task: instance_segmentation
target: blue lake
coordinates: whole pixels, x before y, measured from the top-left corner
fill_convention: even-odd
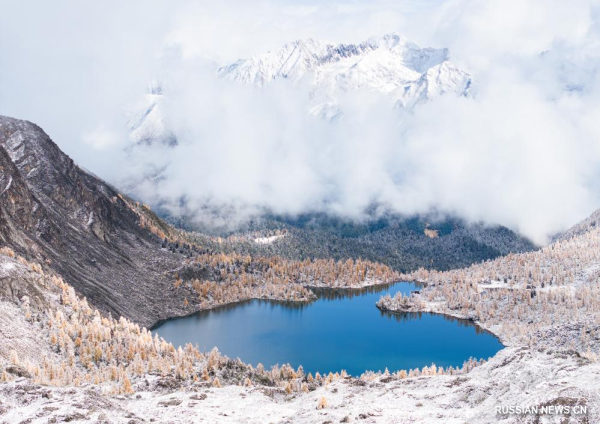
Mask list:
[[[393,314],[382,312],[374,305],[383,294],[408,293],[419,288],[411,283],[398,283],[390,285],[354,291],[325,289],[315,290],[319,299],[308,305],[269,301],[252,300],[197,313],[187,317],[166,321],[153,330],[176,346],[196,343],[201,350],[208,351],[216,346],[224,355],[255,365],[261,363],[266,367],[287,362],[296,368],[301,364],[306,372],[334,372],[344,370],[353,375],[358,375],[368,370],[378,371],[387,368],[392,371],[428,366],[434,363],[439,366],[460,366],[471,357],[487,359],[504,347],[496,337],[469,322],[429,313],[411,314]]]

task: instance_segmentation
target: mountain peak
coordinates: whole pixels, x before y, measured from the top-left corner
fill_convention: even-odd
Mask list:
[[[325,116],[339,116],[339,111],[335,111],[336,93],[341,92],[366,89],[392,95],[392,103],[411,108],[420,102],[429,100],[441,94],[452,92],[459,95],[467,95],[466,89],[472,85],[471,76],[448,62],[448,49],[422,48],[404,36],[395,31],[378,37],[373,37],[359,44],[333,44],[313,39],[297,40],[263,54],[240,60],[230,65],[219,68],[217,72],[225,79],[260,87],[278,78],[289,79],[293,84],[302,79],[309,79],[313,85],[310,96],[314,103],[311,107],[311,111],[334,110]]]
[[[473,84],[471,76],[448,61],[448,50],[444,48],[422,48],[396,31],[355,44],[336,44],[312,38],[293,40],[278,48],[220,67],[216,71],[219,76],[229,81],[262,87],[277,79],[285,79],[294,85],[301,80],[308,81],[310,102],[309,113],[331,121],[343,115],[338,105],[337,99],[341,93],[362,90],[376,91],[389,96],[391,106],[409,110],[422,103],[448,93],[463,96],[470,95]],[[163,92],[161,83],[155,82],[138,113],[133,113],[129,121],[132,141],[145,142],[159,139],[168,144],[174,144],[174,138],[162,121],[160,103]]]

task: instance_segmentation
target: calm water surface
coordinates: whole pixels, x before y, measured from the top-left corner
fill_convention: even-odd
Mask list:
[[[326,289],[316,291],[319,299],[309,305],[302,305],[280,302],[253,300],[198,313],[187,317],[166,321],[153,330],[176,346],[188,343],[197,344],[201,350],[209,351],[216,346],[224,355],[255,365],[261,363],[267,367],[277,364],[289,363],[296,368],[301,364],[306,372],[335,372],[344,369],[352,375],[358,375],[367,370],[383,370],[387,367],[391,371],[421,367],[434,363],[439,366],[459,366],[470,357],[487,359],[503,347],[497,338],[468,322],[428,313],[414,314],[390,314],[379,311],[375,305],[380,296],[388,293],[393,296],[397,292],[408,294],[419,287],[411,283],[398,283],[391,285],[357,291],[337,291]]]

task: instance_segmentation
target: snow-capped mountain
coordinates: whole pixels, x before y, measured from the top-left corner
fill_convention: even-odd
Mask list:
[[[392,33],[378,38],[372,38],[359,44],[334,44],[311,39],[294,41],[274,50],[245,59],[241,59],[232,64],[218,67],[215,72],[225,80],[262,87],[277,79],[286,79],[295,84],[302,80],[308,82],[311,105],[309,113],[331,121],[343,113],[338,104],[338,96],[342,93],[363,90],[381,92],[390,97],[391,107],[413,110],[415,106],[447,93],[464,96],[469,95],[473,89],[473,81],[470,75],[450,62],[448,49],[421,48],[401,35]],[[158,140],[174,143],[173,138],[163,124],[160,104],[164,94],[160,86],[153,82],[150,92],[130,116],[129,123],[132,139],[137,142]]]
[[[472,86],[472,77],[448,61],[448,49],[421,48],[399,34],[393,33],[379,38],[373,38],[359,44],[331,44],[310,39],[297,41],[285,45],[279,49],[238,61],[230,65],[220,67],[217,72],[225,79],[258,86],[262,86],[279,78],[285,78],[295,83],[305,78],[309,80],[312,87],[310,95],[314,105],[310,112],[319,114],[325,109],[329,110],[335,105],[336,93],[357,90],[375,90],[389,95],[396,106],[411,109],[417,104],[434,98],[445,93],[454,93],[458,95],[468,95]]]
[[[159,82],[153,81],[150,85],[148,92],[138,103],[134,105],[128,115],[128,120],[127,124],[129,128],[131,140],[137,143],[148,142],[153,142],[157,140],[170,144],[174,143],[175,141],[171,133],[165,126],[163,119],[163,114],[161,108],[161,102],[163,98],[163,92],[162,87]]]

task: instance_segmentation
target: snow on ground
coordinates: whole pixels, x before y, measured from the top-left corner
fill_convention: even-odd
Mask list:
[[[348,281],[342,280],[337,280],[333,282],[326,284],[320,281],[318,282],[313,282],[306,286],[312,288],[326,288],[348,290],[353,290],[362,289],[370,287],[379,286],[389,284],[379,279],[373,278],[366,278],[362,280],[355,283],[348,283]]]
[[[278,240],[283,238],[284,237],[283,233],[282,235],[276,235],[268,237],[263,237],[255,238],[254,241],[257,244],[264,245],[271,244]]]
[[[478,291],[480,292],[489,289],[503,289],[518,290],[526,288],[521,284],[518,285],[505,283],[504,281],[492,280],[493,281],[478,284]]]
[[[14,350],[21,353],[20,357],[23,359],[29,359],[33,361],[42,357],[47,351],[48,346],[40,339],[39,335],[31,330],[24,317],[23,310],[16,305],[0,301],[0,364],[3,359],[8,360],[10,355],[10,351]]]
[[[15,265],[12,263],[4,263],[2,264],[1,265],[1,269],[6,272],[7,271],[13,270]]]
[[[41,386],[8,366],[10,350],[15,349],[20,357],[39,363],[42,358],[58,355],[45,339],[35,332],[36,326],[26,316],[25,302],[51,306],[57,302],[53,293],[37,293],[42,288],[35,273],[11,258],[0,264],[0,272],[10,263],[13,268],[0,277],[0,363],[11,381],[0,383],[0,424],[69,422],[112,423],[342,423],[488,423],[492,422],[517,423],[600,422],[600,363],[565,350],[541,350],[513,344],[497,353],[490,361],[473,369],[466,374],[411,377],[402,379],[383,374],[336,380],[322,386],[314,386],[314,391],[286,393],[282,388],[257,385],[246,387],[223,383],[224,387],[212,387],[209,383],[178,380],[172,376],[144,375],[133,380],[134,393],[130,395],[114,395],[102,392],[102,388],[89,383],[81,387],[61,387]],[[545,405],[586,407],[587,415],[575,416],[497,415],[496,407],[532,407]],[[541,329],[535,338],[550,340],[552,346],[567,346],[572,334],[580,334],[585,327],[566,325]],[[434,300],[423,304],[421,310],[444,311],[447,303]],[[502,328],[490,322],[488,329],[502,336]],[[26,290],[28,300],[14,290]]]
[[[159,423],[332,423],[348,422],[369,423],[488,423],[500,420],[505,423],[538,422],[600,422],[600,397],[596,388],[600,379],[600,365],[577,358],[535,352],[523,347],[502,349],[492,360],[464,375],[429,376],[388,381],[381,375],[367,382],[351,378],[335,382],[308,393],[286,395],[281,389],[231,386],[216,388],[200,382],[185,388],[150,382],[147,388],[140,382],[134,395],[105,396],[90,388],[56,388],[34,385],[23,379],[0,385],[0,422],[13,423],[23,422],[40,423],[68,421],[124,423],[154,422]],[[587,407],[587,416],[554,417],[546,416],[498,416],[496,410],[497,406],[541,406],[547,404]],[[328,404],[323,410],[316,408],[323,396]]]

